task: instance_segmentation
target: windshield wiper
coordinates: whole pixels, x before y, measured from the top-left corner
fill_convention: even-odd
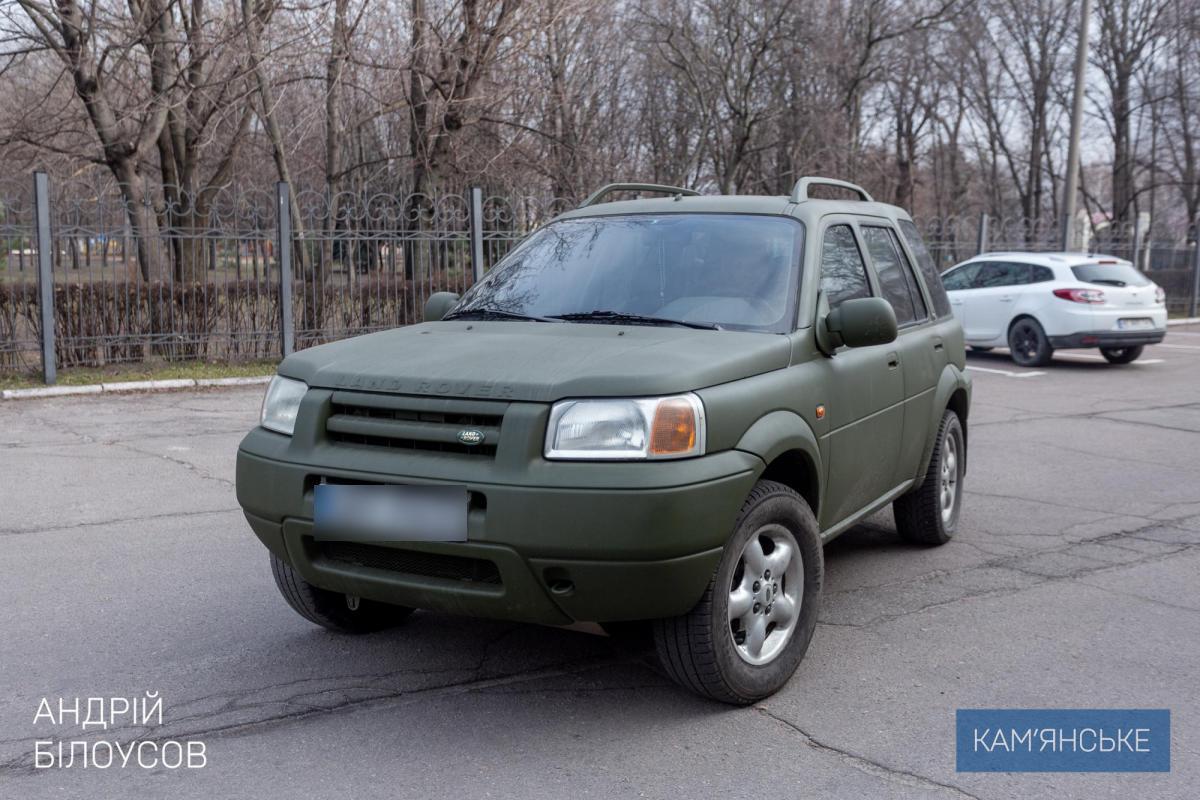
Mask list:
[[[653,325],[677,325],[695,329],[716,330],[724,330],[721,326],[715,323],[693,322],[608,310],[594,310],[589,312],[582,312],[554,315],[553,319],[569,321],[592,321]]]
[[[496,309],[483,308],[469,309],[442,317],[445,322],[460,319],[478,319],[482,320],[493,319],[546,322],[561,322],[563,320],[556,318],[528,315]]]

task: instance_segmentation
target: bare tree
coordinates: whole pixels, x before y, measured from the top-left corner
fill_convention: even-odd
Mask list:
[[[824,173],[854,179],[924,216],[987,212],[1028,220],[1027,237],[1053,214],[1064,161],[1063,120],[1079,0],[509,0],[188,0],[18,0],[0,7],[0,99],[9,107],[39,110],[0,118],[0,162],[11,175],[37,162],[63,176],[111,173],[122,194],[138,244],[137,264],[144,277],[196,281],[215,255],[199,235],[222,186],[291,183],[298,242],[294,265],[313,287],[323,286],[340,251],[332,242],[353,221],[342,211],[370,196],[401,197],[410,246],[403,256],[407,276],[417,277],[418,265],[457,266],[445,246],[414,235],[444,222],[438,198],[480,183],[496,191],[578,198],[607,179],[640,178],[719,191],[783,193],[802,174]],[[1136,213],[1140,192],[1174,219],[1200,215],[1200,41],[1195,4],[1182,0],[1098,0],[1089,90],[1093,122],[1085,130],[1087,205],[1125,222]],[[357,270],[383,264],[379,246],[354,246]],[[302,219],[298,195],[328,198],[320,219]],[[314,288],[303,313],[321,317],[322,290]],[[304,246],[317,230],[323,245]]]
[[[1136,95],[1136,79],[1139,71],[1145,69],[1161,41],[1162,25],[1168,5],[1164,0],[1098,0],[1096,5],[1099,24],[1099,37],[1095,52],[1094,62],[1102,74],[1107,94],[1100,108],[1112,138],[1112,215],[1114,223],[1129,223],[1134,212],[1134,204],[1137,192],[1135,171],[1136,167],[1133,139],[1133,124],[1140,100]]]
[[[33,28],[30,38],[39,46],[53,52],[70,79],[95,135],[99,150],[84,154],[88,160],[105,165],[112,173],[120,187],[136,237],[138,263],[144,279],[160,278],[165,265],[157,252],[159,228],[144,168],[168,119],[170,99],[165,82],[146,87],[138,79],[140,60],[162,58],[167,46],[166,7],[158,0],[130,3],[130,17],[94,6],[87,15],[75,0],[60,0],[53,8],[36,0],[17,0]]]
[[[159,134],[157,144],[167,224],[183,236],[172,237],[174,272],[176,280],[198,280],[205,267],[204,229],[215,194],[229,182],[252,115],[248,99],[253,84],[246,80],[248,70],[236,13],[212,13],[202,0],[186,4],[171,3],[159,9],[158,25],[164,32],[149,48],[150,83],[154,90],[168,97],[166,121]]]
[[[1200,46],[1200,8],[1184,0],[1173,0],[1170,11],[1170,28],[1174,32],[1170,41],[1168,62],[1164,70],[1164,117],[1164,135],[1168,145],[1165,169],[1178,190],[1185,207],[1185,220],[1200,226]]]
[[[1070,83],[1069,40],[1076,25],[1078,8],[1074,0],[1043,0],[1034,4],[1017,0],[990,0],[986,17],[963,32],[971,53],[969,93],[973,107],[983,125],[993,171],[1005,170],[1018,199],[1020,216],[1026,223],[1026,236],[1033,237],[1039,219],[1045,214],[1050,175],[1046,162],[1055,143],[1055,117],[1062,114],[1061,95],[1055,88]],[[1003,206],[1003,198],[994,196],[992,205],[996,211]]]

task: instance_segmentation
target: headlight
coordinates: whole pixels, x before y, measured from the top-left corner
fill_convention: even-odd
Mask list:
[[[263,427],[287,435],[293,434],[300,403],[308,389],[307,385],[303,382],[276,375],[272,379],[267,389],[261,409],[260,422]]]
[[[614,460],[682,458],[704,454],[705,444],[705,422],[703,404],[694,393],[659,398],[568,400],[557,402],[551,410],[544,451],[547,459]]]

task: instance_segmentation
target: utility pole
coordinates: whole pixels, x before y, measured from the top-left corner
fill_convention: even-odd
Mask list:
[[[1074,92],[1067,169],[1063,200],[1064,217],[1062,227],[1062,246],[1064,251],[1072,249],[1074,242],[1074,228],[1080,165],[1080,145],[1086,69],[1087,65],[1091,8],[1091,0],[1082,0],[1080,29],[1076,55]]]

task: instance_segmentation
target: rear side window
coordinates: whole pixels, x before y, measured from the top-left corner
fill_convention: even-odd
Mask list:
[[[930,254],[915,224],[909,220],[899,220],[900,232],[914,256],[933,305],[936,317],[945,317],[951,315],[951,309],[942,279]]]
[[[972,263],[952,270],[942,277],[942,282],[946,290],[962,290],[972,288],[973,281],[981,266],[979,263]]]
[[[1031,270],[1029,265],[1025,264],[1005,262],[987,262],[982,265],[973,282],[972,288],[989,288],[1018,285],[1031,282]]]
[[[831,309],[847,300],[867,297],[871,294],[864,261],[857,245],[852,229],[847,225],[834,225],[827,229],[823,238],[821,261],[821,289],[825,294]]]
[[[1045,282],[1054,280],[1054,273],[1049,267],[1034,265],[1032,267],[1033,272],[1030,282],[1035,283]]]
[[[1095,263],[1070,267],[1076,279],[1089,283],[1114,286],[1125,286],[1129,285],[1140,286],[1148,285],[1151,281],[1127,263]]]
[[[901,257],[895,236],[888,228],[873,226],[862,226],[861,230],[880,282],[883,296],[893,306],[898,325],[914,322],[927,316],[924,303],[910,266]]]

